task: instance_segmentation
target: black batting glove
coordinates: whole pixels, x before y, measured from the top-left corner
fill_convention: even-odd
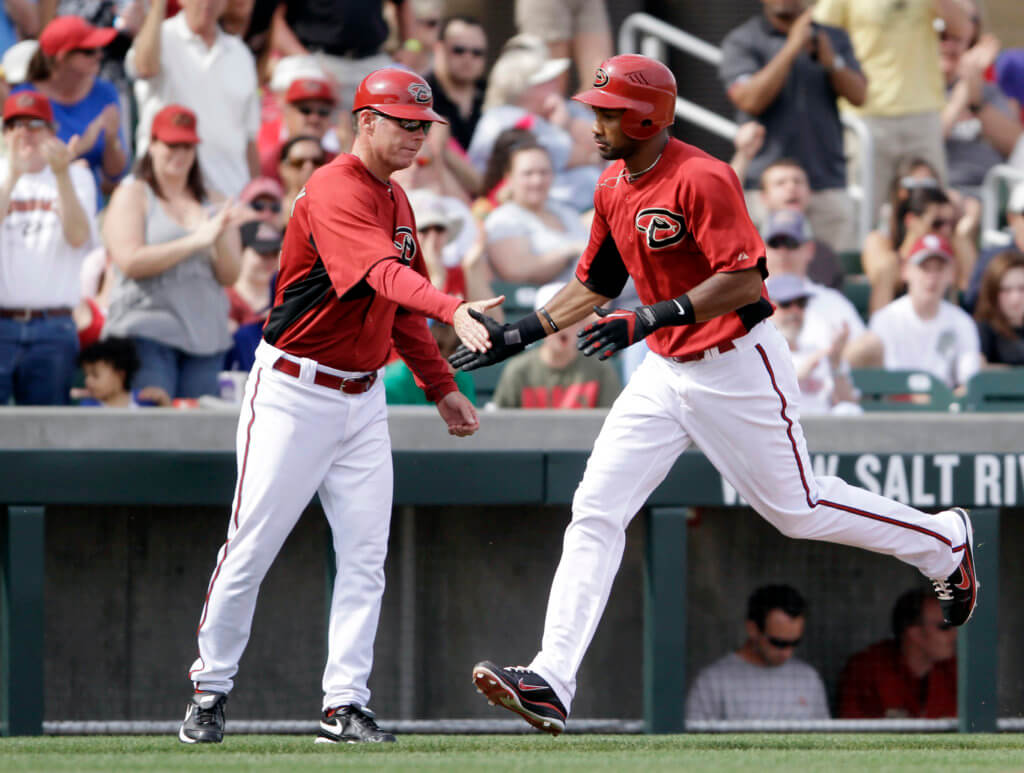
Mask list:
[[[544,336],[544,331],[534,313],[514,323],[502,324],[473,309],[469,309],[468,314],[486,327],[492,345],[486,352],[474,352],[462,345],[447,359],[453,368],[469,371],[498,363],[524,350],[528,344]]]
[[[599,359],[605,361],[615,353],[643,339],[661,327],[690,324],[696,320],[688,297],[684,295],[676,299],[638,307],[631,311],[621,310],[607,311],[595,306],[593,311],[602,318],[579,331],[577,346],[586,357],[599,353]]]

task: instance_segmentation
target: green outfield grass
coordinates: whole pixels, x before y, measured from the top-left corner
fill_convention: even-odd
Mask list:
[[[314,745],[310,736],[229,736],[221,746],[184,747],[174,737],[57,737],[0,739],[0,771],[209,771],[213,773],[272,770],[296,773],[343,768],[377,771],[682,771],[796,771],[803,773],[810,771],[1024,771],[1024,735],[1011,734],[971,736],[947,735],[790,735],[564,736],[557,739],[539,735],[521,736],[403,736],[395,746]]]

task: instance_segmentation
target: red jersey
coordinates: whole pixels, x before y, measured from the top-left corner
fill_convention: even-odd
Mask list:
[[[423,313],[449,323],[459,301],[432,289],[416,236],[415,220],[406,195],[398,184],[379,181],[355,155],[344,154],[315,172],[295,201],[284,238],[274,304],[264,328],[264,339],[296,357],[308,357],[337,370],[360,372],[374,371],[386,364],[393,344],[433,401],[456,389],[450,370],[429,331]]]
[[[588,246],[576,268],[576,277],[591,290],[609,298],[619,295],[628,275],[633,278],[640,299],[646,304],[673,299],[687,292],[714,274],[756,268],[766,277],[764,244],[747,212],[740,182],[729,166],[693,146],[670,137],[657,166],[631,183],[623,160],[616,161],[603,173],[595,191],[595,212]],[[742,336],[773,311],[763,284],[760,301],[703,323],[660,328],[645,339],[653,351],[663,356],[679,356],[707,349]]]
[[[840,679],[839,716],[843,718],[943,718],[957,716],[957,664],[954,658],[937,663],[924,679],[917,679],[904,664],[897,640],[891,639],[876,644],[852,656],[845,667]]]

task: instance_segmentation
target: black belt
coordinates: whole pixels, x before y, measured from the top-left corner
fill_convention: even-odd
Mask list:
[[[52,308],[32,309],[18,309],[0,308],[0,318],[11,319],[24,322],[49,317],[68,317],[72,315],[72,309],[68,307],[56,307]]]

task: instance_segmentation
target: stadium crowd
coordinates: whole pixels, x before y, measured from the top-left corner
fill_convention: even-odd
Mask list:
[[[425,75],[448,125],[435,124],[414,165],[396,175],[415,205],[421,246],[435,286],[472,300],[504,292],[507,314],[516,314],[570,279],[586,243],[595,182],[603,167],[590,135],[589,112],[567,97],[614,49],[607,10],[602,2],[516,3],[516,35],[491,41],[479,19],[447,13],[443,0],[350,0],[328,4],[212,0],[16,1],[2,11],[3,126],[0,182],[0,404],[195,405],[198,397],[237,397],[271,302],[278,252],[292,202],[315,170],[351,146],[350,107],[357,83],[375,68],[396,63]],[[857,374],[881,369],[922,371],[959,395],[979,370],[1024,366],[1024,184],[1008,174],[994,229],[983,230],[982,185],[991,169],[1002,164],[1024,176],[1024,50],[1005,50],[984,24],[977,0],[911,0],[901,25],[882,24],[883,16],[851,12],[852,0],[760,0],[749,19],[725,36],[719,77],[739,123],[732,160],[766,244],[771,293],[801,376],[805,413],[860,410]],[[461,378],[464,390],[502,407],[594,407],[608,405],[646,351],[642,342],[611,364],[582,368],[566,337],[524,354],[500,375]],[[390,402],[422,402],[403,364],[395,360],[386,375]],[[871,159],[843,132],[843,111],[857,115],[873,133],[875,152]],[[129,392],[94,385],[105,362]],[[870,207],[875,230],[858,236],[856,212]],[[856,198],[866,169],[874,170],[874,199]],[[452,331],[433,325],[442,350],[453,346]],[[617,305],[638,304],[629,284]]]

